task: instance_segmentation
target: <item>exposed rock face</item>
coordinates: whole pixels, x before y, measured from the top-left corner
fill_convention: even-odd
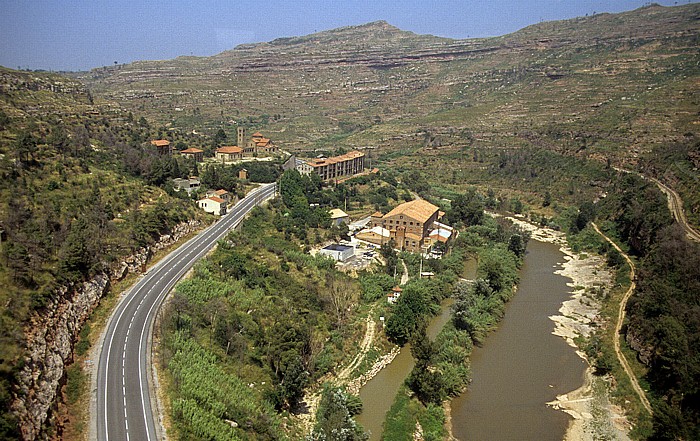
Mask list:
[[[645,365],[650,367],[653,353],[653,348],[647,345],[646,347],[643,342],[647,340],[637,335],[634,328],[628,327],[626,335],[626,340],[630,347],[637,352],[637,359]]]
[[[49,418],[63,380],[66,366],[73,361],[73,347],[83,325],[102,297],[108,292],[111,280],[118,280],[130,273],[138,273],[154,253],[173,244],[186,235],[197,230],[201,226],[199,221],[191,221],[174,226],[170,234],[161,236],[160,240],[150,247],[141,249],[133,255],[128,257],[116,267],[107,272],[100,273],[81,285],[58,288],[56,296],[46,308],[32,317],[25,330],[27,349],[24,365],[17,378],[18,389],[12,408],[18,418],[23,440],[46,439],[44,428],[51,423]]]

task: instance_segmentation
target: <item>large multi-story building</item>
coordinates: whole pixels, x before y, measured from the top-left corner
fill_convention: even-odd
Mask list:
[[[364,171],[364,162],[365,154],[358,151],[352,151],[342,155],[329,158],[315,159],[307,162],[314,172],[318,174],[322,180],[331,180],[354,175]]]
[[[400,205],[384,215],[378,212],[372,215],[368,229],[358,233],[357,238],[380,245],[393,241],[397,249],[420,253],[425,247],[438,240],[445,241],[440,238],[431,239],[436,230],[440,231],[449,229],[449,234],[442,234],[449,239],[452,234],[452,228],[438,222],[443,214],[438,207],[424,200],[418,199]]]

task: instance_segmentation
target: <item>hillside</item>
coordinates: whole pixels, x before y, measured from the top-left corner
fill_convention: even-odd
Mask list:
[[[198,227],[198,222],[188,222],[202,217],[190,201],[171,196],[157,185],[164,179],[163,166],[175,164],[141,148],[142,142],[156,134],[115,105],[95,105],[89,91],[79,82],[54,74],[0,69],[0,259],[0,424],[0,439],[36,439],[48,415],[48,426],[60,433],[55,420],[56,399],[65,381],[65,368],[73,359],[73,348],[83,323],[109,289],[110,282],[120,279],[130,272],[138,272],[154,251]],[[169,234],[166,241],[160,237]]]
[[[671,7],[651,6],[619,14],[605,14],[537,24],[506,36],[484,39],[452,40],[402,31],[383,21],[239,47],[208,58],[184,57],[166,61],[147,61],[98,69],[79,75],[97,99],[113,100],[175,131],[187,133],[194,129],[211,134],[220,127],[232,133],[237,124],[264,128],[286,149],[296,152],[374,147],[372,155],[395,167],[414,167],[426,158],[450,157],[449,165],[435,159],[421,165],[424,172],[445,174],[480,170],[484,159],[491,163],[498,155],[496,149],[540,149],[641,170],[672,184],[686,200],[686,209],[697,226],[700,222],[700,198],[697,191],[697,126],[698,80],[700,72],[697,50],[700,40],[700,4]],[[672,146],[674,154],[662,153]]]
[[[604,14],[570,20],[537,24],[507,36],[485,39],[453,40],[404,32],[382,21],[315,34],[241,46],[209,58],[183,57],[167,61],[142,62],[93,70],[80,76],[96,97],[114,100],[127,107],[143,111],[167,126],[188,129],[234,123],[267,125],[290,149],[306,149],[330,144],[348,147],[379,146],[389,149],[423,143],[426,132],[441,139],[443,145],[517,146],[531,143],[570,153],[633,160],[659,143],[682,139],[686,132],[693,131],[698,118],[695,112],[700,6],[695,4],[669,8],[653,6],[621,14]]]

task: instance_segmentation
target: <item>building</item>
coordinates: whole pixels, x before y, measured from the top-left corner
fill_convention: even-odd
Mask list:
[[[349,245],[331,244],[319,250],[319,254],[331,257],[332,258],[337,261],[344,262],[354,256],[354,247]]]
[[[179,153],[184,157],[193,159],[196,162],[203,162],[204,157],[203,156],[204,151],[200,149],[196,148],[189,148],[187,149],[183,150]]]
[[[209,213],[215,214],[220,216],[226,214],[227,210],[227,205],[226,201],[218,197],[214,196],[211,196],[197,201],[198,207]]]
[[[352,151],[343,155],[327,158],[318,158],[307,162],[311,169],[320,176],[322,180],[331,180],[355,175],[364,171],[364,162],[365,154],[358,151]]]
[[[226,202],[227,205],[229,205],[234,201],[235,195],[234,195],[227,191],[223,189],[218,189],[220,190],[211,190],[207,191],[206,196],[209,197],[216,197],[221,199]]]
[[[330,215],[332,223],[334,226],[338,226],[342,223],[346,223],[346,225],[349,221],[349,216],[343,210],[335,208],[330,210]]]
[[[222,162],[230,162],[243,159],[243,149],[237,146],[224,146],[217,149],[215,153],[216,159]]]
[[[189,195],[192,190],[200,187],[201,183],[198,177],[191,177],[187,179],[177,178],[172,179],[173,187],[176,191],[185,190]]]
[[[238,127],[237,132],[237,136],[238,146],[242,147],[243,156],[269,156],[279,151],[279,149],[270,139],[265,137],[262,133],[257,132],[252,135],[250,139],[246,139],[246,131],[245,127]]]
[[[402,290],[398,285],[391,289],[393,290],[387,294],[387,302],[390,304],[395,304],[401,296]]]
[[[248,173],[247,169],[243,168],[239,170],[238,175],[238,179],[243,180],[247,180],[249,176]]]
[[[393,240],[397,249],[413,252],[420,252],[432,243],[430,236],[433,231],[438,230],[438,237],[442,237],[440,228],[435,226],[436,223],[445,227],[448,226],[436,222],[443,216],[438,207],[424,200],[419,199],[407,202],[396,207],[387,214],[375,213],[370,217],[369,230],[364,230],[356,235],[359,239],[380,245],[387,243]],[[388,239],[385,233],[388,232]]]
[[[155,146],[159,155],[167,156],[171,156],[172,152],[170,142],[167,140],[159,139],[161,140],[152,140],[151,143],[154,147]]]

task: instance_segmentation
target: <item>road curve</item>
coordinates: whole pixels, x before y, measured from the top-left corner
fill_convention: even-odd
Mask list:
[[[203,256],[231,229],[235,227],[252,208],[275,195],[276,187],[274,182],[255,189],[233,207],[227,215],[170,254],[155,266],[121,299],[108,323],[100,352],[96,385],[96,434],[99,441],[150,441],[164,438],[156,424],[149,387],[151,375],[150,350],[151,327],[157,311],[167,294],[186,272]]]
[[[596,232],[609,242],[626,260],[630,268],[630,286],[620,302],[617,319],[613,336],[614,340],[614,349],[617,357],[625,372],[629,378],[633,388],[639,397],[642,404],[649,414],[652,415],[653,411],[644,391],[641,387],[628,362],[621,350],[620,341],[620,334],[626,313],[626,306],[629,299],[633,293],[636,287],[635,278],[635,266],[627,254],[614,242],[602,232],[595,223],[591,223]]]

